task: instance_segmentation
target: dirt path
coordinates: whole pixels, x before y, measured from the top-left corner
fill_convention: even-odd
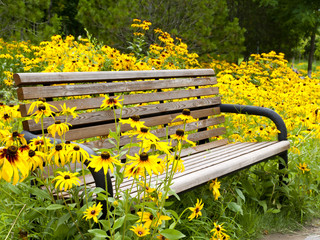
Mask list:
[[[284,234],[277,233],[264,236],[261,240],[320,240],[320,219],[316,219],[309,225],[305,227],[301,231]]]

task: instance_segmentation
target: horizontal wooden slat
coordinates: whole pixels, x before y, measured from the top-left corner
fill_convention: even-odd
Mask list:
[[[63,97],[84,95],[117,93],[126,92],[139,91],[170,88],[212,85],[216,84],[216,78],[189,78],[187,79],[161,80],[146,81],[126,82],[98,83],[92,84],[63,85],[53,86],[24,87],[18,88],[17,92],[19,100],[26,100],[42,98]]]
[[[163,92],[148,93],[142,94],[136,94],[124,95],[119,98],[123,100],[123,105],[139,104],[143,103],[147,103],[156,101],[160,101],[178,99],[193,97],[197,97],[209,95],[214,95],[219,93],[218,87],[208,87],[210,88],[205,88],[184,90]],[[56,112],[61,111],[61,107],[64,103],[65,105],[70,108],[76,107],[76,110],[84,110],[91,109],[100,108],[101,104],[105,97],[100,97],[96,98],[90,98],[78,99],[59,101],[48,101],[48,103],[56,107],[59,110],[51,109]],[[34,109],[34,112],[27,114],[28,111],[31,104],[21,104],[20,109],[21,115],[24,117],[32,114],[38,109]]]
[[[134,115],[140,115],[141,117],[154,114],[158,115],[178,111],[187,108],[191,110],[197,108],[217,105],[221,103],[220,97],[213,98],[208,98],[183,101],[172,102],[159,104],[149,105],[127,108],[122,108],[122,118],[128,118]],[[83,125],[88,124],[92,124],[92,125],[100,123],[102,124],[114,119],[114,113],[112,109],[107,111],[103,111],[86,113],[80,114],[78,118],[67,120],[73,126]],[[33,120],[29,120],[24,122],[24,129],[30,131],[37,131],[41,130],[41,124],[36,124]],[[54,120],[51,118],[44,118],[44,127],[45,129],[50,125],[54,123]],[[117,118],[119,118],[121,109],[115,109]],[[64,121],[65,117],[56,117],[56,120]]]
[[[114,123],[109,123],[111,124],[107,124],[101,125],[88,127],[80,129],[71,129],[66,135],[66,139],[73,140],[103,135],[101,134],[103,133],[107,134],[109,130],[115,131],[115,127]],[[176,113],[174,114],[165,114],[160,116],[147,118],[141,118],[141,121],[144,121],[145,126],[151,127],[153,126],[162,125],[171,122],[176,116],[181,113]],[[193,111],[191,115],[195,118],[200,118],[220,114],[220,109],[217,107],[214,108],[197,110]],[[93,148],[106,148],[106,144],[110,144],[107,139],[101,139],[103,140],[92,141],[84,144]],[[127,125],[123,125],[121,129],[122,131],[126,131],[132,128]]]
[[[207,76],[211,76],[216,75],[212,69],[185,69],[183,70],[161,70],[139,71],[111,71],[89,72],[77,72],[43,73],[22,73],[14,74],[14,78],[16,86],[24,85],[37,84],[47,84],[66,83],[85,82],[108,81],[133,80],[143,79],[166,78],[189,77]]]
[[[201,128],[211,126],[213,126],[224,122],[224,116],[219,116],[221,117],[212,118],[198,121],[198,122],[187,123],[185,127],[186,132],[195,130]],[[98,148],[96,145],[99,145],[99,148],[111,148],[115,147],[106,139],[102,140],[98,140],[99,144],[95,144],[95,141],[93,141],[89,142],[90,147],[94,147]],[[208,138],[207,134],[216,134],[220,135],[224,134],[225,130],[219,130],[220,131],[212,133],[214,132],[205,131],[208,133],[205,133],[201,132],[197,138],[191,134],[190,137],[193,138],[195,142],[196,141],[200,140],[199,138],[203,139]],[[150,132],[157,136],[157,137],[161,138],[166,136],[166,128],[160,128],[162,129],[151,130]],[[168,134],[171,135],[175,134],[176,130],[180,128],[183,128],[183,125],[178,125],[174,126],[168,127]],[[130,143],[131,139],[132,138],[127,136],[123,136],[121,137],[120,138],[120,146]],[[131,141],[133,142],[137,142],[135,138]],[[72,139],[67,139],[70,140],[74,140]]]
[[[177,193],[179,193],[192,188],[208,182],[210,180],[226,175],[254,164],[287,150],[290,146],[289,141],[283,141],[279,142],[246,143],[230,144],[215,148],[210,151],[207,151],[192,155],[189,157],[183,159],[184,161],[185,171],[181,173],[177,173],[174,175],[173,184],[171,187]],[[124,184],[120,185],[122,190],[128,189],[128,184],[130,184],[132,180],[125,179]],[[135,195],[135,190],[133,190],[132,195]],[[156,179],[151,182],[156,183]],[[161,178],[161,176],[157,176],[157,178]]]

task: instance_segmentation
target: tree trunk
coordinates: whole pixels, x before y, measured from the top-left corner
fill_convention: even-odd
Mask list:
[[[311,44],[308,60],[308,77],[311,78],[312,71],[313,55],[314,57],[315,47],[315,41],[316,31],[313,31],[311,37]]]

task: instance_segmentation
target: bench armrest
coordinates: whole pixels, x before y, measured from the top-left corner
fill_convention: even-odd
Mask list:
[[[106,190],[105,179],[103,168],[100,171],[96,172],[95,173],[94,169],[89,167],[88,169],[89,169],[94,179],[96,186],[96,187],[100,187]],[[29,141],[33,139],[38,137],[38,135],[36,135],[24,130],[24,131],[20,132],[25,135],[24,136],[28,143]],[[112,184],[111,179],[109,173],[107,173],[107,178],[108,184],[107,182],[109,195],[111,198],[113,195]],[[93,155],[97,155],[92,149],[84,145],[76,143],[78,144],[81,148],[88,152],[89,156]],[[61,141],[60,139],[56,139],[56,143],[61,143]],[[54,139],[50,137],[50,140],[53,144]],[[85,163],[86,167],[89,163],[87,160]]]
[[[230,113],[246,114],[253,115],[263,116],[267,117],[272,120],[275,124],[280,133],[278,133],[278,140],[280,141],[287,140],[287,129],[285,124],[283,120],[279,114],[272,110],[268,108],[263,107],[251,106],[247,105],[229,104],[220,104],[220,108],[221,112]]]

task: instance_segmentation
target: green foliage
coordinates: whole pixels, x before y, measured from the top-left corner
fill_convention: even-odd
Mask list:
[[[237,17],[230,20],[227,5],[225,0],[213,1],[206,0],[190,1],[183,1],[177,0],[156,2],[149,0],[130,1],[126,0],[115,1],[99,0],[93,2],[89,0],[80,0],[77,18],[95,37],[119,49],[126,50],[127,42],[132,42],[132,30],[128,27],[131,23],[133,18],[137,18],[150,21],[156,26],[168,32],[172,35],[181,37],[188,44],[190,51],[196,51],[203,56],[207,54],[214,55],[224,55],[228,60],[233,61],[237,60],[243,50],[244,32],[239,26]],[[153,42],[156,36],[150,33],[147,37],[147,43]]]

